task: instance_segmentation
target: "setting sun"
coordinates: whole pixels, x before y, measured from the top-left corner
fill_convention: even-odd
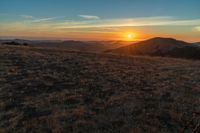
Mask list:
[[[129,38],[127,39],[132,39],[133,38],[133,34],[132,33],[128,33],[127,37]]]
[[[135,34],[134,34],[131,32],[126,32],[124,35],[124,39],[128,41],[131,41],[135,39]]]
[[[129,38],[127,39],[132,39],[133,37],[133,36],[130,32],[127,37]]]

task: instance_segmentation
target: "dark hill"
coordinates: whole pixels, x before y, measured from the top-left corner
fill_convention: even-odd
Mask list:
[[[25,42],[24,43],[20,43],[13,41],[9,42],[5,42],[1,44],[6,45],[10,45],[23,46],[28,46],[29,44]]]
[[[158,37],[154,38],[136,43],[126,46],[115,49],[109,50],[105,52],[107,52],[123,54],[132,55],[142,55],[159,56],[163,56],[181,58],[185,58],[200,59],[200,48],[193,44],[194,43],[189,43],[171,38],[165,38]]]

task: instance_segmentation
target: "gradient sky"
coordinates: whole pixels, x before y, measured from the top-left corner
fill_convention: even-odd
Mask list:
[[[36,39],[66,39],[89,40],[112,40],[116,39],[118,40],[125,39],[126,33],[131,32],[136,36],[135,40],[141,40],[157,36],[166,37],[172,37],[189,41],[200,41],[200,0],[0,0],[0,38],[13,38]]]

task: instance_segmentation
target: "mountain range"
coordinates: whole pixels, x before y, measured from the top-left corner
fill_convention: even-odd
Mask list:
[[[33,47],[59,48],[68,50],[77,51],[89,52],[96,53],[102,53],[102,52],[106,53],[126,55],[138,55],[159,56],[168,57],[183,58],[196,59],[200,59],[200,42],[192,43],[187,42],[170,38],[155,37],[150,39],[138,42],[118,41],[79,41],[69,40],[65,41],[55,40],[25,40],[21,39],[7,40],[0,40],[0,44],[17,45],[27,45]]]
[[[124,46],[126,46],[134,42],[120,41],[82,41],[68,40],[64,41],[56,40],[28,40],[18,39],[14,39],[12,40],[0,40],[0,44],[4,44],[13,45],[17,44],[20,45],[27,44],[30,46],[35,47],[58,48],[75,51],[79,51],[92,52],[96,53],[105,51],[105,50],[118,48]]]

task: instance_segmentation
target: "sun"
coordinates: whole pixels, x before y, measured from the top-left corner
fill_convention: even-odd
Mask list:
[[[132,39],[133,38],[133,34],[132,33],[128,33],[127,37],[128,39]]]
[[[125,40],[130,41],[134,40],[135,38],[135,34],[134,34],[131,32],[126,32],[124,38],[125,36]]]
[[[121,38],[125,41],[135,41],[137,38],[137,33],[130,31],[123,31],[121,35],[124,36]]]

